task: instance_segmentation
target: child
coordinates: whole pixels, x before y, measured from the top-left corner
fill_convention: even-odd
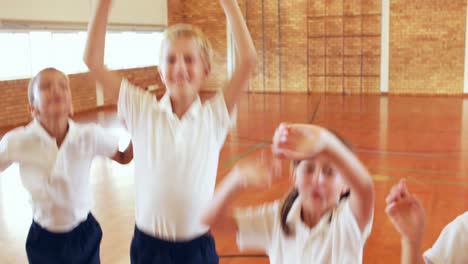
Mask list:
[[[236,0],[219,0],[222,6],[233,31],[238,53],[238,63],[232,77],[221,92],[202,104],[198,92],[211,71],[211,49],[209,43],[200,30],[190,25],[176,25],[166,28],[162,45],[159,72],[167,91],[163,98],[159,101],[151,94],[134,86],[124,79],[107,70],[104,65],[104,53],[106,24],[111,4],[111,0],[100,0],[89,27],[88,40],[84,59],[91,72],[103,86],[106,92],[118,97],[118,113],[124,120],[132,137],[135,148],[136,224],[130,252],[132,263],[218,263],[214,241],[207,226],[200,224],[199,219],[201,213],[213,194],[220,151],[230,127],[235,121],[234,108],[242,92],[247,86],[251,75],[256,65],[256,52]]]
[[[423,263],[420,252],[425,223],[425,214],[424,209],[419,201],[409,192],[405,181],[401,180],[398,184],[393,187],[386,199],[387,205],[386,212],[392,223],[402,237],[401,242],[402,251],[401,256],[401,263],[410,264]],[[468,211],[459,216],[445,227],[432,248],[426,251],[423,256],[425,263],[432,263],[436,264],[449,263],[468,263]]]
[[[253,186],[264,186],[272,182],[272,174],[266,167],[250,166],[236,168],[228,174],[215,193],[213,200],[202,217],[202,222],[207,225],[227,223],[235,221],[238,231],[237,241],[240,249],[254,249],[266,251],[272,264],[287,263],[362,263],[363,248],[371,229],[374,203],[373,183],[366,169],[343,142],[330,132],[320,127],[311,125],[283,124],[277,130],[273,139],[273,153],[278,157],[293,160],[294,187],[283,202],[277,201],[252,208],[238,209],[233,217],[226,210],[239,192]],[[220,221],[223,217],[227,221]]]
[[[68,263],[92,264],[100,263],[99,255],[102,232],[98,223],[90,212],[92,205],[92,194],[89,180],[91,163],[96,155],[111,157],[119,163],[126,164],[133,158],[131,144],[125,152],[118,152],[118,139],[111,136],[103,129],[96,125],[83,125],[75,123],[70,119],[72,112],[71,94],[68,77],[62,72],[53,68],[48,68],[41,71],[31,79],[28,91],[30,110],[35,119],[26,126],[14,129],[5,135],[0,142],[0,170],[4,170],[14,162],[18,162],[22,183],[31,196],[33,212],[33,221],[27,237],[26,248],[29,263],[35,264]]]

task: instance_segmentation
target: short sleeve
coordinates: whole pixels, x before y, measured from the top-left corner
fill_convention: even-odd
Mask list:
[[[444,263],[468,263],[468,212],[465,212],[464,214],[458,217],[444,228],[433,246],[425,252],[423,256],[427,263],[441,264]]]
[[[213,129],[217,132],[215,134],[217,142],[222,146],[227,135],[232,126],[236,123],[237,115],[237,107],[234,107],[230,114],[225,103],[224,96],[222,92],[218,92],[215,96],[208,100],[207,105],[211,117]]]
[[[275,203],[266,204],[256,207],[252,207],[237,209],[235,213],[235,218],[238,228],[237,239],[237,243],[240,250],[253,249],[268,251],[273,239],[274,232],[279,222],[279,202],[273,202]]]
[[[119,95],[117,109],[118,107],[118,116],[123,119],[128,130],[133,134],[133,132],[138,125],[138,123],[141,119],[141,115],[144,114],[146,109],[150,107],[154,104],[157,104],[157,100],[155,99],[154,95],[132,84],[126,79],[122,79]]]
[[[95,155],[107,157],[111,157],[118,151],[119,145],[119,138],[109,130],[96,125],[95,127],[94,125],[94,133],[95,139],[94,144],[95,148]]]

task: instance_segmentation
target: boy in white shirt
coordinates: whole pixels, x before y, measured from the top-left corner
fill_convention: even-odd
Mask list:
[[[200,213],[213,194],[220,151],[230,127],[235,121],[235,106],[241,94],[247,87],[251,76],[256,66],[256,51],[236,0],[219,0],[230,24],[238,53],[236,68],[223,90],[202,105],[198,92],[211,72],[211,47],[207,39],[200,30],[190,25],[180,24],[171,26],[166,29],[162,43],[159,70],[162,81],[168,89],[165,96],[159,101],[151,94],[135,87],[127,81],[107,70],[104,65],[104,54],[106,25],[111,4],[111,0],[100,0],[94,15],[90,22],[87,46],[84,59],[91,72],[108,93],[118,98],[118,113],[124,120],[131,135],[135,149],[136,225],[131,247],[131,262],[144,264],[153,263],[219,263],[213,238],[209,233],[209,228],[199,222]]]
[[[91,163],[95,156],[105,156],[125,165],[132,160],[132,149],[131,145],[123,152],[118,151],[118,139],[112,136],[102,128],[94,124],[84,125],[74,123],[70,118],[73,110],[68,76],[55,68],[46,68],[31,79],[28,91],[29,106],[34,120],[26,126],[17,128],[7,133],[0,141],[0,170],[2,171],[16,161],[19,165],[21,181],[31,196],[33,215],[33,222],[29,231],[26,246],[29,263],[36,264],[66,263],[89,264],[100,263],[100,244],[102,237],[102,230],[90,211],[92,207],[92,194],[89,180]]]

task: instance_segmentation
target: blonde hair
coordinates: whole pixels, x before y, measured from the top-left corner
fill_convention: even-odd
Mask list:
[[[211,66],[213,54],[212,47],[209,41],[202,31],[199,28],[189,24],[177,24],[170,26],[165,30],[163,35],[163,39],[160,52],[160,65],[163,65],[165,59],[163,56],[164,45],[168,42],[174,41],[179,38],[190,38],[194,40],[196,44],[199,49],[201,58],[205,69],[211,69]]]
[[[33,105],[34,103],[34,88],[37,84],[37,81],[42,73],[49,71],[53,71],[61,73],[66,79],[69,86],[69,77],[63,72],[55,68],[51,67],[47,68],[46,68],[40,71],[34,76],[30,79],[28,86],[28,100],[30,105]]]

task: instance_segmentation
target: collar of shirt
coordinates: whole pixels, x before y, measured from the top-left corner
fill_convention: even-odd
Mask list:
[[[303,221],[301,217],[301,197],[299,196],[294,202],[287,217],[286,221],[289,227],[293,227],[295,232],[298,232],[303,234],[312,235],[317,232],[321,230],[330,223],[330,220],[334,209],[330,210],[322,216],[316,225],[312,228],[308,227]]]
[[[200,99],[199,95],[195,100],[190,106],[182,118],[185,118],[190,116],[194,117],[198,116],[202,107],[201,99]],[[166,92],[164,96],[161,99],[159,103],[160,109],[169,114],[169,115],[176,116],[173,112],[172,105],[171,106],[170,96],[168,92]]]
[[[34,119],[31,125],[31,128],[38,133],[39,136],[48,143],[52,143],[57,144],[56,139],[51,136],[37,119]],[[76,127],[74,122],[70,119],[68,121],[68,130],[64,140],[66,140],[73,137],[73,136],[76,132]]]

